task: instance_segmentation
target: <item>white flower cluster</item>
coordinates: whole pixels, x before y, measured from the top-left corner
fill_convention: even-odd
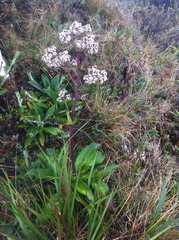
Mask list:
[[[60,90],[58,96],[57,100],[58,102],[62,102],[63,100],[63,98],[70,99],[71,98],[69,93],[68,95],[67,92],[64,90]]]
[[[99,43],[95,42],[94,43],[95,35],[89,35],[85,37],[84,36],[82,40],[76,40],[75,43],[77,48],[81,50],[87,49],[89,54],[99,53],[98,52],[98,44]]]
[[[62,43],[69,43],[71,40],[73,35],[79,35],[85,32],[91,32],[92,30],[90,25],[89,24],[82,26],[82,24],[76,21],[69,27],[69,30],[64,30],[60,33],[59,34],[59,39],[61,42]]]
[[[85,75],[83,79],[84,79],[85,83],[92,84],[90,83],[94,83],[99,80],[101,84],[102,84],[107,81],[107,72],[104,70],[100,70],[96,68],[96,66],[91,67],[93,68],[88,68],[88,75]]]
[[[89,24],[82,26],[82,24],[76,21],[69,27],[69,30],[63,30],[59,35],[59,39],[61,42],[62,43],[68,43],[72,40],[72,36],[77,35],[79,35],[83,33],[90,32],[92,31],[91,27]],[[84,36],[82,40],[76,40],[75,43],[76,47],[80,50],[88,49],[87,50],[87,51],[89,54],[93,54],[98,52],[98,43],[94,41],[95,36],[93,35],[89,35],[85,37]]]
[[[43,61],[50,67],[59,67],[65,65],[65,63],[68,63],[72,65],[77,65],[77,64],[76,60],[72,60],[71,62],[71,55],[68,54],[68,51],[64,51],[57,54],[56,49],[56,48],[57,47],[54,46],[50,47],[46,49],[45,50],[45,54],[42,58]]]
[[[59,34],[59,40],[62,41],[60,42],[65,44],[70,42],[71,40],[71,31],[69,30],[64,30],[60,33]]]
[[[85,32],[91,32],[92,30],[90,25],[88,24],[84,26],[82,26],[82,24],[76,21],[74,21],[74,22],[69,28],[72,34],[77,35],[79,35]]]
[[[57,54],[56,47],[54,46],[46,48],[45,50],[45,54],[42,58],[43,61],[50,67],[58,67],[63,66],[67,63],[72,66],[77,66],[77,62],[75,59],[71,60],[71,56],[69,55],[68,51],[64,51]],[[89,24],[82,26],[82,24],[76,21],[69,27],[69,30],[63,30],[59,35],[59,40],[63,43],[65,44],[70,42],[75,35],[79,35],[83,33],[91,32],[92,30],[90,25]],[[84,50],[86,49],[89,54],[93,54],[98,52],[98,44],[99,43],[95,42],[94,43],[95,35],[86,35],[88,36],[82,38],[82,40],[75,40],[74,43],[78,50]]]

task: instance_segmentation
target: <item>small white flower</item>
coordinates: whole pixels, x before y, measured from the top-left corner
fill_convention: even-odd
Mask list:
[[[88,46],[90,47],[87,47],[89,55],[90,54],[94,54],[98,53],[98,43],[96,42],[93,43]]]
[[[83,27],[83,31],[86,32],[91,32],[92,30],[90,24],[85,25]]]
[[[62,99],[65,97],[66,91],[62,90],[60,90],[58,96],[57,101],[62,102]]]
[[[70,94],[66,94],[65,97],[66,99],[70,99],[71,98]]]
[[[58,55],[58,57],[62,64],[66,62],[70,62],[71,57],[68,53],[68,51],[62,51],[64,52],[60,52]]]
[[[91,84],[89,83],[94,83],[98,80],[99,80],[101,84],[102,84],[107,81],[107,72],[104,70],[100,70],[96,68],[98,67],[94,66],[92,68],[88,68],[88,75],[85,75],[83,79],[84,79],[85,83]]]
[[[84,36],[83,40],[87,45],[88,43],[91,44],[94,42],[95,36],[96,35],[89,35],[85,37]]]
[[[60,102],[61,102],[65,99],[71,99],[70,93],[69,95],[66,90],[60,90],[58,96],[57,101]]]
[[[89,84],[94,83],[98,80],[93,76],[91,75],[85,75],[83,79],[84,79],[85,83]]]
[[[76,21],[69,27],[69,28],[72,34],[73,33],[75,35],[79,35],[84,32],[82,25],[82,24]]]
[[[57,54],[56,49],[56,47],[55,49],[53,45],[51,48],[49,48],[45,49],[45,54],[42,58],[43,61],[50,67],[58,67],[62,66],[66,63],[70,62],[71,57],[68,53],[68,51],[64,51]]]
[[[82,26],[82,24],[76,21],[72,22],[74,23],[68,28],[71,30]]]
[[[81,40],[76,40],[75,43],[76,47],[81,50],[85,50],[86,49],[89,54],[93,54],[98,52],[98,44],[99,43],[95,42],[94,43],[95,35],[89,35],[85,37]]]
[[[63,44],[68,43],[71,41],[71,31],[69,30],[64,30],[60,33],[59,34],[59,41],[60,39],[61,43],[65,43]]]
[[[75,43],[76,47],[80,49],[81,51],[81,49],[85,49],[86,48],[86,44],[81,40],[76,40]]]

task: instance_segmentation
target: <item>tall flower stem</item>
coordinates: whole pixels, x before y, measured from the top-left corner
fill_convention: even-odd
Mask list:
[[[75,111],[77,104],[77,102],[79,98],[79,91],[81,83],[81,71],[80,54],[78,50],[77,52],[77,83],[75,87],[75,93],[74,102],[72,108],[71,116],[71,120],[74,121]],[[70,125],[70,134],[69,145],[71,158],[72,164],[72,168],[74,173],[76,173],[75,161],[74,146],[74,123]],[[73,80],[74,82],[74,79]]]

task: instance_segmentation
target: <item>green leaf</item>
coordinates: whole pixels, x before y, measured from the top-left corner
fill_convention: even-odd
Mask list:
[[[94,160],[96,165],[97,162],[97,164],[101,163],[104,159],[105,158],[104,155],[96,150],[100,145],[101,144],[93,143],[83,149],[78,156],[75,163],[77,171],[79,171],[81,168],[81,171],[86,171],[94,164]]]
[[[5,78],[2,76],[0,76],[0,88],[3,84],[3,80]]]
[[[99,164],[103,162],[105,158],[105,157],[102,152],[96,151],[95,164]]]
[[[77,200],[79,202],[87,208],[89,207],[89,202],[86,201],[86,197],[83,197],[85,196],[81,194],[77,192],[76,191],[76,196],[75,197]]]
[[[53,21],[52,24],[53,29],[57,32],[62,32],[66,27],[67,29],[68,23],[62,24],[61,25],[59,21],[54,22],[56,21]]]
[[[25,142],[24,146],[25,148],[29,146],[33,140],[35,138],[31,137],[28,137]]]
[[[41,145],[44,146],[45,136],[46,135],[42,132],[40,132],[39,135],[39,140]]]
[[[50,86],[50,81],[48,77],[44,74],[41,74],[41,78],[45,88],[48,88],[46,87]]]
[[[42,121],[43,117],[43,112],[41,107],[34,103],[33,102],[33,107],[35,111],[36,116],[40,116],[36,118],[39,120],[37,121]]]
[[[34,80],[35,81],[29,81],[29,85],[30,84],[35,88],[39,90],[40,92],[45,93],[46,93],[43,87],[38,83]]]
[[[21,52],[20,51],[16,51],[14,56],[9,67],[7,68],[6,72],[6,76],[3,77],[6,77],[7,75],[11,70],[13,66],[16,62],[18,57],[20,56]]]
[[[27,72],[28,78],[29,76],[30,81],[34,82],[35,81],[36,82],[35,78],[32,76],[31,72]]]
[[[156,211],[154,214],[154,216],[148,228],[147,229],[147,234],[149,234],[149,235],[153,233],[151,232],[154,232],[157,226],[160,221],[157,221],[158,216],[159,216],[162,210],[163,205],[165,201],[165,198],[167,190],[167,185],[169,181],[169,178],[167,177],[164,183],[164,186],[163,186],[159,201]]]
[[[28,125],[26,124],[21,124],[17,126],[20,128],[28,127]]]
[[[23,98],[21,98],[20,94],[17,90],[15,93],[15,94],[17,98],[19,107],[22,107]]]
[[[34,123],[30,122],[34,120],[34,116],[32,115],[24,115],[25,114],[27,113],[23,113],[23,115],[22,115],[22,112],[20,112],[20,116],[21,114],[22,116],[21,115],[20,120],[22,120],[26,123],[24,124],[30,125],[28,124],[33,125],[33,124]]]
[[[24,92],[27,97],[36,101],[38,101],[38,99],[36,95],[32,92],[24,91],[26,92]]]
[[[45,117],[44,121],[48,121],[50,119],[54,112],[55,108],[54,104],[51,108],[50,107],[45,116]]]
[[[45,102],[49,100],[49,97],[44,95],[42,95],[39,99],[39,101],[42,102],[40,103]]]
[[[119,165],[111,163],[106,166],[107,165],[101,165],[97,167],[98,171],[98,175],[102,177],[103,178],[104,178],[110,175],[113,171],[119,167]]]
[[[53,179],[54,177],[54,173],[52,169],[30,169],[27,173],[27,174],[32,175],[38,178],[45,179]]]
[[[28,130],[27,134],[26,135],[33,138],[38,134],[40,130],[38,126],[31,126]]]
[[[55,92],[54,92],[51,88],[49,92],[49,96],[52,100],[54,104],[56,102],[58,97],[58,91],[57,93]]]
[[[71,185],[74,189],[75,187],[77,191],[83,195],[85,195],[88,199],[91,203],[94,199],[94,198],[93,194],[91,190],[88,186],[89,185],[86,185],[83,181],[79,180],[78,179],[78,183],[76,184],[76,178],[72,179],[75,180],[75,181],[73,181],[72,180]]]
[[[6,90],[0,90],[0,95],[2,95],[6,92],[8,91]]]
[[[169,227],[168,227],[164,229],[160,232],[155,235],[154,237],[150,238],[150,240],[152,240],[159,239],[159,238],[162,234],[166,234],[171,227],[170,225]]]
[[[52,90],[56,92],[57,94],[59,92],[60,82],[60,76],[58,75],[54,77],[51,81],[51,86]]]
[[[73,124],[73,122],[68,111],[66,112],[67,116],[67,124]]]
[[[44,127],[43,129],[44,131],[52,134],[53,135],[57,135],[58,133],[62,133],[63,131],[61,129],[53,127]]]
[[[101,194],[102,197],[104,197],[108,194],[109,190],[109,188],[107,184],[108,183],[106,183],[102,181],[100,182],[91,182],[91,184],[93,188],[96,192]]]
[[[92,179],[98,180],[98,170],[94,169],[92,173],[92,177],[91,174],[91,172],[89,171],[85,173],[81,174],[80,178],[81,180],[85,180],[89,179],[90,175]]]
[[[49,109],[49,105],[48,107],[45,103],[38,102],[38,106],[46,109]]]
[[[56,32],[58,32],[59,22],[57,22],[53,21],[51,24],[53,28]]]
[[[12,67],[15,63],[18,57],[20,56],[21,52],[20,51],[16,51],[13,59],[10,66]]]

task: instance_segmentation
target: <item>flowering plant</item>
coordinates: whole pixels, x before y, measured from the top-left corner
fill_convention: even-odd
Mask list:
[[[82,82],[87,84],[96,83],[97,81],[102,84],[107,80],[107,72],[104,70],[100,70],[95,66],[87,68],[88,74],[83,77],[83,82],[81,78],[82,72],[87,69],[84,66],[90,54],[98,54],[98,44],[95,40],[95,35],[91,34],[92,30],[89,24],[82,26],[82,24],[76,21],[67,29],[62,31],[59,35],[59,39],[62,44],[71,44],[76,53],[74,56],[74,51],[69,52],[68,49],[58,53],[56,46],[49,47],[45,49],[45,53],[42,59],[49,67],[62,68],[67,72],[73,84],[75,93],[74,100],[70,117],[73,123],[75,112],[76,107],[79,97],[79,90],[81,86]],[[70,144],[70,150],[72,163],[73,171],[76,172],[74,155],[74,144],[73,140],[74,128],[74,124],[70,124],[70,138],[69,142]],[[58,98],[59,102],[65,96],[65,92],[60,91]]]

